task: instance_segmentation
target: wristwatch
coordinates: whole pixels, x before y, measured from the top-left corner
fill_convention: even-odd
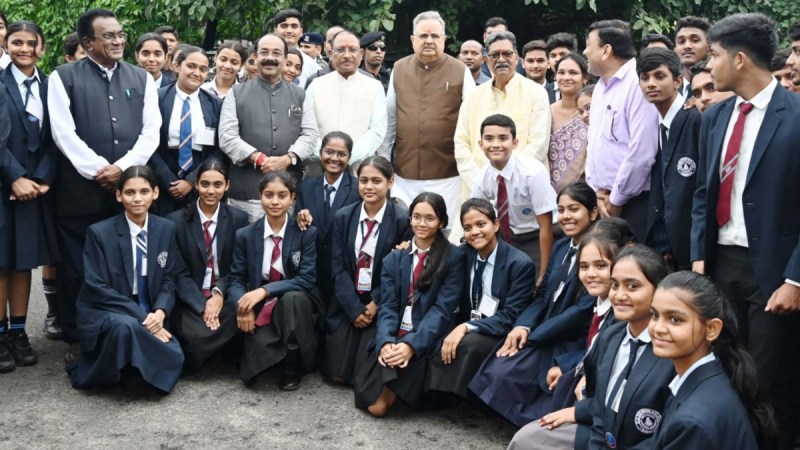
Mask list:
[[[291,166],[295,166],[297,163],[297,159],[296,155],[292,152],[288,152],[287,155],[288,156],[290,157],[290,164]]]

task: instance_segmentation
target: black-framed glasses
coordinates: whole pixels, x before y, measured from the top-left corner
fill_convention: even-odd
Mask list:
[[[127,41],[128,36],[127,32],[121,31],[117,33],[110,32],[102,34],[98,36],[93,36],[96,38],[101,38],[107,42],[111,42],[115,40],[115,39],[119,39],[123,41]]]
[[[495,61],[499,59],[501,57],[505,59],[509,59],[513,57],[515,53],[514,51],[507,50],[505,51],[498,51],[490,53],[487,55],[491,60]]]
[[[384,45],[379,45],[371,44],[366,47],[367,50],[372,51],[377,51],[379,50],[385,52],[386,46]]]

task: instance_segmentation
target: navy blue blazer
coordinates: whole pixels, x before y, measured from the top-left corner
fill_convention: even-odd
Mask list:
[[[0,161],[5,161],[9,156],[9,152],[7,148],[7,143],[10,132],[10,123],[8,110],[8,106],[9,101],[7,92],[4,88],[0,90]],[[4,224],[5,217],[3,201],[0,201],[0,225]],[[0,188],[5,189],[5,183],[0,176]]]
[[[604,402],[609,389],[613,388],[609,383],[614,363],[621,343],[626,335],[627,322],[620,322],[611,327],[600,337],[594,348],[597,348],[597,369],[593,380],[587,379],[587,386],[591,380],[594,386],[592,406],[593,420],[590,441],[590,448],[606,448],[606,436],[609,432],[615,439],[617,448],[625,449],[653,436],[660,419],[664,414],[666,402],[670,395],[668,385],[675,376],[675,371],[671,360],[656,357],[652,350],[652,344],[646,345],[630,374],[621,397],[617,415]]]
[[[732,388],[730,379],[724,372],[720,360],[715,360],[699,367],[689,374],[676,395],[667,402],[664,418],[646,449],[704,449],[757,450],[758,446],[747,413],[738,395]]]
[[[428,290],[415,293],[416,300],[412,312],[413,331],[398,339],[397,335],[401,319],[407,304],[411,278],[413,257],[409,250],[394,250],[384,258],[381,276],[381,300],[378,315],[376,337],[368,348],[378,350],[388,343],[405,343],[411,346],[418,357],[433,357],[440,347],[443,336],[455,326],[455,315],[463,290],[463,278],[465,259],[463,250],[451,245],[445,260],[445,268],[442,276],[436,279]]]
[[[742,200],[749,252],[764,301],[788,279],[800,281],[800,207],[800,191],[797,187],[800,179],[800,159],[797,155],[797,144],[800,140],[800,97],[778,85],[766,110],[766,114],[757,136],[747,174]],[[712,273],[719,227],[715,218],[720,186],[720,165],[727,124],[734,110],[735,96],[709,108],[703,113],[700,138],[700,159],[696,192],[693,200],[691,254],[692,261],[704,260],[706,273]]]
[[[497,245],[491,290],[491,296],[500,301],[494,316],[476,320],[469,320],[470,312],[473,308],[471,296],[471,286],[470,279],[477,263],[478,253],[475,249],[468,245],[462,245],[466,260],[464,277],[465,287],[460,308],[461,321],[465,321],[478,328],[479,333],[495,336],[503,337],[510,331],[517,318],[527,306],[531,303],[535,286],[535,267],[529,256],[499,238]]]
[[[181,256],[181,270],[176,281],[178,298],[187,304],[195,313],[202,314],[205,309],[206,298],[201,291],[206,269],[206,249],[203,228],[204,219],[199,214],[194,206],[193,213],[187,220],[184,210],[173,211],[167,218],[176,225],[176,237]],[[248,225],[248,215],[240,210],[223,203],[219,204],[218,221],[215,232],[216,240],[216,256],[219,275],[215,286],[222,292],[224,297],[226,293],[226,277],[230,270],[236,231]]]
[[[304,231],[300,230],[294,218],[288,215],[285,234],[282,243],[281,257],[286,276],[284,280],[265,283],[262,276],[262,267],[264,252],[264,236],[265,218],[261,218],[236,232],[232,266],[227,278],[227,300],[236,310],[238,301],[247,292],[262,287],[268,291],[270,297],[280,297],[289,292],[300,291],[308,293],[317,304],[320,311],[324,310],[316,284],[316,243],[317,229],[312,226]]]
[[[337,211],[333,220],[331,247],[331,262],[333,286],[333,297],[330,303],[326,320],[327,331],[332,332],[344,323],[352,323],[356,317],[366,311],[366,307],[361,302],[355,287],[357,259],[355,253],[356,234],[361,233],[359,219],[363,202],[356,202]],[[372,283],[371,298],[379,305],[381,297],[381,277],[384,257],[392,251],[398,243],[412,238],[409,227],[408,212],[405,207],[388,200],[382,222],[379,228],[375,256],[372,260]]]
[[[702,116],[695,108],[687,110],[680,109],[671,123],[668,140],[656,155],[656,161],[651,170],[651,181],[647,222],[647,243],[652,246],[654,244],[652,232],[658,215],[662,213],[672,255],[679,271],[692,269],[689,252],[691,228],[691,204],[697,185],[697,166],[699,162],[699,147],[698,143]]]
[[[82,352],[92,352],[103,329],[106,313],[111,312],[133,317],[142,323],[146,315],[132,298],[135,275],[130,230],[124,213],[92,225],[88,229],[83,253],[84,281],[77,299],[78,324]],[[153,310],[161,309],[169,316],[175,304],[175,277],[178,267],[179,251],[175,237],[175,225],[170,221],[150,213],[148,219],[147,252],[147,272],[149,296]]]
[[[8,199],[11,192],[11,185],[17,178],[24,177],[47,184],[52,187],[55,177],[55,147],[50,130],[49,115],[47,111],[47,78],[43,72],[37,69],[40,81],[39,93],[44,109],[44,116],[41,127],[29,121],[25,109],[24,100],[11,70],[7,69],[0,72],[0,87],[5,93],[4,97],[9,100],[6,106],[10,127],[6,146],[8,150],[0,161],[0,174],[3,186],[2,193],[4,202]],[[39,146],[29,138],[34,134],[39,135]]]
[[[324,216],[324,200],[325,196],[324,183],[324,176],[315,177],[302,181],[297,190],[295,205],[295,211],[300,211],[307,208],[314,220],[314,225],[318,230],[318,238],[322,242],[327,242],[328,246],[334,214],[344,207],[361,200],[358,190],[358,180],[346,171],[342,175],[342,179],[330,209],[331,213],[327,220]],[[325,264],[329,263],[329,258],[324,258]]]
[[[551,105],[557,101],[555,93],[555,83],[554,81],[550,81],[545,83],[544,87],[547,92],[549,101]]]
[[[158,90],[159,102],[159,108],[162,118],[162,125],[160,129],[160,144],[148,162],[157,174],[161,191],[159,205],[163,213],[168,213],[182,206],[182,202],[176,202],[169,194],[168,190],[172,182],[180,179],[177,175],[179,169],[177,149],[168,148],[168,134],[177,88],[175,84],[171,84]],[[205,126],[217,130],[222,106],[222,100],[199,88],[199,99],[203,115]],[[201,152],[193,151],[193,165],[189,172],[184,178],[191,182],[195,182],[197,171],[205,160],[214,157],[224,161],[223,155],[219,149],[218,142],[218,134],[215,130],[214,146],[204,145]]]

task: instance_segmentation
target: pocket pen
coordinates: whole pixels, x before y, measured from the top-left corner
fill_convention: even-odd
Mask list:
[[[131,94],[129,89],[126,89],[126,95],[129,99],[131,96]]]
[[[449,82],[446,82],[445,89],[445,91],[448,91],[449,87]]]

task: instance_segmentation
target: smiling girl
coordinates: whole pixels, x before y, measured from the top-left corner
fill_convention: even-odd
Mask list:
[[[292,48],[286,55],[286,60],[283,72],[283,77],[286,82],[298,85],[299,79],[297,78],[301,75],[303,66],[303,61],[301,53],[299,50]]]
[[[216,55],[214,59],[215,75],[214,79],[202,85],[203,89],[221,99],[224,99],[228,92],[237,82],[237,77],[242,66],[247,59],[247,50],[240,43],[232,41],[226,41],[216,51]]]
[[[138,65],[150,74],[154,79],[156,88],[164,87],[168,84],[163,76],[162,71],[167,59],[168,45],[162,36],[156,33],[144,33],[137,41],[135,48],[135,54]]]

